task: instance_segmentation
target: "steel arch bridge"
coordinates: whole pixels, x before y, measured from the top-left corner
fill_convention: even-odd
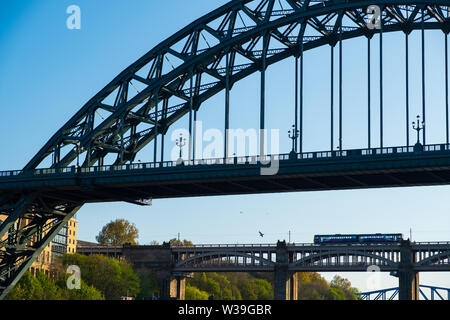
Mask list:
[[[234,193],[246,193],[303,190],[316,190],[322,188],[350,188],[393,185],[448,184],[450,176],[448,102],[446,109],[446,143],[431,146],[426,144],[426,129],[422,129],[422,141],[413,148],[409,141],[409,115],[407,106],[405,146],[394,148],[383,145],[383,88],[382,47],[384,33],[399,31],[407,36],[414,30],[421,30],[423,47],[425,30],[442,30],[445,36],[446,49],[450,25],[448,1],[442,0],[317,1],[305,0],[234,0],[199,19],[161,43],[122,72],[78,111],[42,148],[22,170],[2,172],[0,180],[0,217],[4,220],[0,227],[0,298],[4,297],[50,241],[85,202],[119,200],[141,203],[138,199],[146,197],[167,197],[233,193],[230,189],[214,191],[217,186],[204,185],[202,190],[195,193],[181,192],[173,186],[167,188],[173,191],[159,194],[156,189],[165,189],[162,185],[145,194],[135,189],[136,177],[127,180],[120,171],[134,168],[132,163],[145,146],[152,142],[154,150],[154,163],[145,169],[164,162],[164,137],[170,127],[186,115],[189,119],[190,141],[194,133],[193,122],[203,103],[220,92],[225,91],[224,125],[225,133],[229,129],[230,91],[237,82],[259,72],[261,76],[259,130],[265,130],[267,121],[265,95],[266,71],[268,67],[290,57],[295,57],[296,82],[295,127],[303,131],[303,52],[324,46],[330,46],[333,57],[335,45],[339,47],[339,133],[336,138],[332,132],[330,139],[330,150],[305,154],[302,134],[293,140],[293,151],[286,160],[328,158],[334,170],[328,177],[330,183],[317,179],[306,186],[287,186],[278,180],[271,183],[278,186],[262,191],[251,185],[243,186]],[[342,135],[342,45],[344,40],[360,37],[370,38],[379,33],[380,45],[380,149],[373,149],[369,118],[368,125],[368,144],[362,150],[344,151]],[[336,157],[378,155],[382,158],[374,158],[371,169],[381,174],[387,169],[382,162],[403,163],[400,171],[406,168],[424,173],[423,167],[433,166],[440,170],[438,174],[429,170],[413,180],[404,174],[392,175],[389,183],[382,182],[383,175],[369,182],[347,176],[345,186],[333,179],[337,172],[350,168],[360,173],[368,168],[355,166],[360,160],[351,158],[346,167],[336,164]],[[378,5],[381,11],[380,29],[370,29],[368,24],[370,5]],[[100,184],[109,181],[119,187],[121,192],[113,193],[93,190],[93,184]],[[157,179],[162,180],[175,171],[174,181],[184,173],[167,167]],[[425,79],[423,71],[422,84],[422,119],[426,120]],[[230,163],[237,168],[232,180],[247,168],[252,176],[256,174],[253,167],[238,167],[235,159]],[[189,143],[188,159],[195,162],[195,144]],[[228,138],[226,133],[223,165],[228,164]],[[210,176],[192,176],[191,182]],[[425,71],[424,52],[422,51],[422,70]],[[57,193],[58,186],[64,185],[64,192]],[[112,163],[106,165],[104,160],[113,157]],[[446,84],[448,89],[448,67],[446,73]],[[286,169],[286,174],[293,174],[292,169]],[[91,191],[96,197],[86,197]],[[367,106],[370,111],[370,92]],[[105,118],[99,112],[109,113]],[[77,166],[80,158],[82,170]],[[231,180],[230,185],[240,187]],[[160,145],[160,161],[157,156]],[[335,148],[335,139],[340,146]]]
[[[278,246],[269,244],[237,245],[230,244],[220,245],[175,246],[171,248],[175,272],[191,272],[262,271],[274,271],[277,265],[284,261],[287,266],[287,270],[291,272],[363,272],[372,271],[369,267],[376,267],[376,271],[385,272],[398,271],[406,261],[402,256],[402,247],[400,243],[392,244],[359,244],[337,245],[297,244],[287,244],[285,252],[280,251]],[[423,271],[450,271],[450,242],[429,243],[412,243],[411,248],[411,270],[416,272]],[[102,249],[94,246],[95,251]],[[279,259],[285,254],[285,258]]]
[[[420,297],[424,300],[450,300],[450,289],[448,288],[439,287],[426,285],[420,285],[419,287]],[[398,297],[399,290],[398,286],[393,288],[391,288],[361,293],[361,300],[393,300]]]
[[[368,278],[374,272],[388,272],[399,278],[399,287],[371,292],[362,293],[361,298],[365,300],[376,299],[391,300],[397,297],[402,300],[418,300],[419,296],[428,301],[427,293],[430,288],[430,298],[438,297],[442,299],[448,289],[419,285],[419,272],[434,271],[450,271],[450,242],[412,242],[408,240],[397,243],[364,243],[330,244],[288,243],[279,240],[276,244],[237,244],[171,245],[167,243],[159,246],[133,246],[127,245],[114,247],[94,245],[81,246],[77,248],[77,252],[85,255],[100,254],[128,261],[136,268],[158,272],[163,271],[160,281],[168,283],[174,280],[178,283],[182,282],[184,277],[194,272],[272,272],[274,276],[274,296],[278,299],[297,299],[298,295],[296,273],[301,272],[368,272]],[[181,285],[176,285],[178,298],[184,296],[181,292]]]
[[[209,244],[188,246],[184,245],[175,245],[168,247],[174,272],[208,272],[256,271],[265,272],[274,271],[277,263],[286,263],[290,272],[367,272],[369,267],[378,267],[376,271],[385,272],[398,271],[402,262],[402,247],[401,243],[373,244],[323,245],[304,243],[299,244],[289,243],[281,247],[287,250],[279,250],[281,243],[275,244]],[[410,244],[411,266],[413,271],[450,271],[450,242],[418,242]],[[82,246],[78,248],[79,253],[87,255],[98,254],[121,258],[126,254],[121,246],[98,246]],[[148,248],[158,250],[161,246],[132,246],[126,248],[130,251]]]

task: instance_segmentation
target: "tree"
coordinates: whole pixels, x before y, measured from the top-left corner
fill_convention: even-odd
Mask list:
[[[68,290],[66,283],[69,274],[62,275],[54,282],[47,276],[44,273],[40,272],[34,277],[30,272],[26,272],[19,282],[6,297],[7,300],[104,300],[104,298],[100,291],[93,287],[88,285],[81,279],[81,289]]]
[[[87,285],[84,281],[81,281],[81,288],[76,290],[66,290],[69,292],[68,299],[69,300],[105,300],[105,298],[103,294],[98,290],[95,287]]]
[[[42,291],[42,300],[59,300],[63,298],[63,294],[61,289],[57,286],[55,284],[51,279],[42,272],[38,272],[36,276],[36,278]]]
[[[179,246],[183,245],[188,246],[193,246],[194,244],[190,241],[185,239],[182,241],[175,238],[174,238],[170,240],[169,239],[169,243],[172,247],[172,245]]]
[[[96,255],[86,256],[78,254],[72,254],[70,255],[64,255],[60,258],[62,259],[63,270],[69,265],[76,265],[80,267],[82,280],[99,290],[104,296],[106,300],[117,300],[124,296],[136,297],[140,290],[140,281],[138,276],[134,271],[129,263],[117,260],[101,255]]]
[[[117,246],[129,243],[133,245],[137,245],[139,243],[135,240],[139,238],[139,234],[138,230],[135,225],[124,219],[119,219],[110,222],[104,226],[96,238],[99,244],[104,245],[110,245]]]
[[[347,300],[347,298],[344,292],[341,288],[330,288],[326,297],[326,300]]]
[[[8,300],[62,300],[62,294],[61,289],[57,286],[42,272],[38,272],[36,276],[33,276],[30,272],[26,272],[15,287],[11,291],[6,298]]]
[[[185,290],[185,296],[186,300],[208,300],[208,299],[210,295],[208,293],[188,284],[187,283]]]
[[[38,279],[31,274],[30,272],[26,272],[22,277],[15,287],[9,292],[5,299],[8,300],[44,300],[44,295],[42,287]]]
[[[224,300],[271,300],[274,298],[273,291],[274,275],[270,273],[265,273],[251,272],[247,273],[241,272],[219,273],[212,272],[208,273],[194,273],[193,278],[187,279],[186,288],[186,295],[187,299],[198,299],[206,297],[198,292],[202,292],[209,296],[214,295],[215,299]],[[342,300],[357,299],[359,296],[358,290],[352,288],[349,280],[339,277],[335,277],[329,284],[326,279],[316,272],[298,272],[299,299],[304,300]]]
[[[327,300],[331,297],[335,297],[330,295],[330,287],[327,281],[317,273],[313,272],[307,272],[303,273],[299,273],[298,277],[299,283],[299,300]]]
[[[54,283],[60,288],[62,300],[105,300],[104,296],[99,290],[92,286],[87,284],[82,278],[81,281],[80,289],[75,289],[69,290],[67,287],[67,280],[70,274],[66,274]]]
[[[242,297],[245,300],[273,300],[273,291],[272,286],[267,280],[261,279],[251,279],[245,283],[241,291]]]
[[[335,275],[335,276],[330,283],[330,287],[333,289],[336,289],[341,291],[346,300],[355,300],[359,299],[359,291],[351,286],[351,282],[347,279],[341,277],[337,275]]]
[[[156,277],[155,275],[147,272],[145,273],[140,273],[138,274],[140,281],[140,290],[136,297],[136,299],[141,300],[145,300],[149,299],[156,293],[160,291],[160,287]]]

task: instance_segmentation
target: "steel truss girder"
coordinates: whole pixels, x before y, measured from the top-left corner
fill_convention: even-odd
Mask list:
[[[433,286],[423,285],[419,285],[419,291],[421,296],[424,300],[450,300],[450,288],[437,287]],[[365,292],[361,293],[361,300],[393,300],[397,296],[399,292],[399,287],[394,287],[396,288],[391,288],[378,290],[369,292]],[[446,299],[444,296],[440,294],[444,292],[448,293]],[[431,296],[427,296],[427,295],[425,290],[429,290]],[[371,296],[375,296],[372,299]],[[439,297],[436,299],[435,296]]]
[[[40,255],[43,250],[82,205],[81,203],[74,203],[70,201],[63,202],[50,199],[37,194],[30,194],[21,198],[18,202],[14,211],[6,214],[7,218],[0,226],[0,300],[4,298],[17,283],[21,277],[29,268],[35,259]],[[0,215],[5,215],[4,211],[0,209]]]
[[[221,63],[226,53],[245,58],[250,62],[241,71],[234,58],[228,71],[230,86],[253,73],[261,70],[264,52],[253,48],[262,41],[264,32],[282,48],[268,48],[265,59],[267,66],[293,55],[298,55],[300,44],[304,51],[325,45],[334,45],[338,39],[337,35],[342,29],[342,39],[364,36],[371,36],[375,33],[364,26],[365,8],[373,3],[369,1],[324,1],[319,3],[307,0],[299,1],[286,1],[287,7],[274,9],[276,0],[235,0],[199,19],[160,44],[125,70],[93,98],[70,120],[59,130],[27,165],[24,169],[34,169],[48,156],[67,144],[81,143],[81,152],[90,153],[83,165],[89,166],[110,153],[117,153],[116,164],[132,161],[138,152],[157,136],[165,133],[169,127],[190,110],[189,81],[191,76],[202,79],[204,73],[216,81],[200,82],[193,90],[193,109],[197,110],[204,101],[225,89],[226,70]],[[383,22],[383,32],[416,29],[421,29],[421,8],[425,7],[425,28],[448,30],[448,2],[443,0],[413,1],[384,0],[377,3],[384,7]],[[176,111],[170,108],[154,112],[156,103],[176,98],[184,101]],[[60,160],[54,163],[54,167],[66,167],[77,157],[77,150],[72,149]],[[99,110],[106,110],[112,114],[96,125],[93,121]],[[355,27],[347,28],[339,23],[343,15],[355,23]],[[116,90],[113,106],[104,102]],[[316,32],[315,38],[304,34],[306,27]],[[183,61],[175,67],[169,56]],[[151,126],[138,132],[137,127],[144,124]],[[296,37],[289,36],[296,28],[300,28]],[[145,87],[140,91],[134,87],[137,82]],[[140,71],[148,66],[150,70],[143,75]],[[219,27],[212,27],[215,20],[220,22]],[[129,92],[134,90],[139,93],[132,97]],[[212,37],[217,41],[212,46]],[[203,39],[206,45],[200,46]]]

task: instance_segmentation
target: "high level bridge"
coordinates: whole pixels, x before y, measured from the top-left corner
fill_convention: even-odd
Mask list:
[[[7,294],[62,227],[86,202],[124,201],[145,205],[152,199],[182,197],[279,192],[450,184],[450,138],[448,68],[448,34],[450,30],[450,8],[447,0],[233,0],[200,18],[159,44],[123,71],[91,99],[62,126],[21,170],[3,171],[0,175],[0,300]],[[289,125],[294,124],[289,136],[292,140],[292,149],[271,154],[265,148],[265,135],[260,134],[258,156],[253,154],[233,156],[234,150],[229,150],[231,122],[230,94],[240,81],[255,75],[259,75],[258,112],[253,113],[260,133],[268,128],[271,115],[268,111],[266,97],[267,70],[288,59],[292,60],[292,84],[295,94],[293,106],[278,106],[276,113],[289,115]],[[344,83],[343,75],[348,68],[343,62],[343,48],[349,39],[360,40],[361,52],[367,52],[367,93],[367,99],[357,105],[365,110],[367,117],[360,122],[367,127],[351,133],[364,141],[358,146],[348,146],[344,128],[344,109],[357,103],[344,98],[344,89],[353,83]],[[322,81],[331,85],[322,94],[330,97],[328,110],[317,120],[306,118],[307,105],[304,98],[304,85],[308,80],[304,73],[305,53],[329,47],[329,72]],[[206,107],[208,100],[222,92],[224,96],[222,118],[224,135],[223,154],[217,159],[204,159],[198,155],[195,125],[199,111]],[[389,143],[385,122],[386,105],[391,103],[385,96],[385,81],[392,73],[404,75],[404,83],[398,83],[397,93],[405,99],[399,107],[402,118],[395,126],[401,130],[402,143],[394,145]],[[167,157],[166,133],[182,119],[188,120],[188,134],[183,164]],[[439,32],[443,43],[442,76],[427,77],[426,35],[430,32]],[[400,33],[405,40],[404,45],[396,41],[396,52],[404,52],[404,64],[393,70],[384,67],[386,45],[382,41],[391,33]],[[308,146],[305,123],[319,124],[324,122],[329,129],[323,133],[330,148]],[[441,84],[443,100],[431,108],[428,102],[427,78]],[[411,34],[418,34],[420,41],[420,63],[410,67],[409,51]],[[438,114],[442,133],[437,141],[430,138],[430,110]],[[286,262],[285,269],[299,270],[313,263],[313,256]],[[185,263],[179,248],[179,270],[189,270],[199,261],[191,257],[189,250],[183,254],[190,257]],[[410,78],[419,79],[420,101],[410,101]],[[273,268],[273,261],[260,257],[253,250],[254,268]],[[372,254],[366,257],[380,260],[383,269],[394,268],[394,259]],[[412,102],[420,104],[420,120],[411,128]],[[331,262],[336,256],[351,261],[349,268],[364,268],[354,262],[350,253],[329,257]],[[151,149],[152,159],[136,164],[136,156]],[[301,256],[305,249],[288,247],[289,254]],[[260,252],[273,254],[275,247],[268,247]],[[315,263],[323,260],[325,252],[320,251]],[[378,79],[375,91],[372,77],[375,73]],[[372,67],[373,59],[377,59],[377,68]],[[363,81],[355,78],[353,85]],[[334,268],[328,263],[323,268]]]
[[[183,274],[195,272],[274,272],[274,299],[298,299],[297,272],[393,272],[399,277],[399,287],[398,291],[399,299],[406,300],[419,300],[419,272],[442,271],[450,271],[450,242],[424,243],[412,243],[405,241],[398,243],[372,244],[319,245],[315,244],[287,244],[283,241],[276,244],[263,244],[241,245],[233,244],[182,246],[128,246],[112,247],[94,246],[78,247],[77,251],[82,254],[101,254],[124,258],[132,263],[139,269],[153,269],[159,272],[162,291],[160,296],[184,298],[184,283]]]

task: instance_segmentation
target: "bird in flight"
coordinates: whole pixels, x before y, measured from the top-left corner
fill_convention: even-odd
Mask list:
[[[260,236],[263,237],[265,235],[260,231],[258,231]]]

